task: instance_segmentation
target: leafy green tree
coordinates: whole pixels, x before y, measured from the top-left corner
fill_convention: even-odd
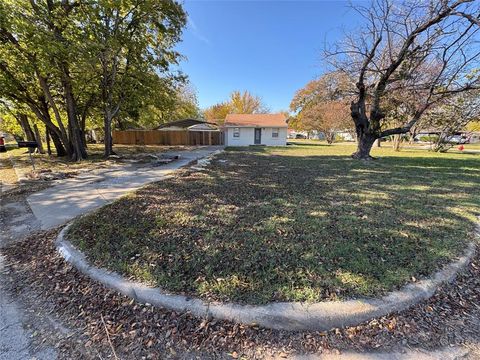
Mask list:
[[[98,62],[93,70],[98,76],[100,92],[99,99],[103,115],[103,125],[105,133],[105,157],[113,153],[111,132],[113,119],[118,116],[122,108],[126,103],[128,98],[148,97],[154,92],[162,89],[143,86],[152,80],[154,76],[181,77],[170,72],[171,65],[177,65],[181,55],[173,48],[181,38],[182,30],[186,23],[186,15],[181,5],[175,1],[169,0],[164,1],[152,0],[100,0],[83,7],[85,19],[85,30],[88,35],[87,45],[94,57],[98,57]]]
[[[101,115],[105,136],[105,156],[112,153],[111,129],[113,120],[122,115],[134,117],[155,93],[171,93],[172,83],[184,81],[184,76],[170,71],[171,65],[177,64],[180,56],[173,48],[179,40],[186,21],[186,15],[179,3],[172,0],[101,0],[92,2],[68,0],[4,0],[0,5],[0,98],[20,107],[27,106],[48,128],[60,156],[66,153],[72,160],[80,160],[87,157],[85,135],[87,123],[98,123],[93,119]]]
[[[13,113],[5,111],[5,108],[0,106],[0,132],[8,133],[14,135],[18,137],[27,136],[23,129],[17,118]],[[30,135],[32,134],[34,133],[30,133]]]
[[[47,2],[21,0],[17,1],[6,0],[0,4],[0,40],[2,44],[0,52],[0,97],[19,107],[27,106],[48,129],[60,157],[66,154],[73,160],[79,160],[86,156],[85,144],[83,142],[77,116],[77,107],[79,99],[75,97],[75,80],[71,72],[72,68],[79,69],[78,64],[82,54],[80,47],[78,23],[73,21],[80,3],[65,1],[45,1]],[[84,74],[81,70],[75,74]]]
[[[129,118],[129,127],[154,128],[163,123],[188,118],[198,119],[204,117],[198,106],[197,96],[195,90],[187,84],[175,84],[171,82],[166,82],[167,79],[160,79],[164,85],[156,87],[162,90],[157,92],[150,97],[148,102],[144,101],[135,116]]]

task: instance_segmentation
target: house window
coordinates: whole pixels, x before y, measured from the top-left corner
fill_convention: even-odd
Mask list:
[[[233,137],[237,137],[236,138],[240,137],[240,128],[234,128],[233,133]]]
[[[272,128],[272,138],[278,138],[279,136],[279,128]]]

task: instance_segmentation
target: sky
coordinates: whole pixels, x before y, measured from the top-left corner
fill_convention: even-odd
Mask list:
[[[321,60],[321,51],[325,43],[341,39],[345,32],[359,22],[346,1],[227,1],[186,0],[184,4],[189,20],[183,35],[183,42],[176,47],[187,59],[180,64],[181,70],[188,75],[191,83],[197,91],[199,104],[202,109],[227,99],[229,94],[235,90],[247,90],[262,98],[271,111],[287,110],[294,93],[312,79],[322,74],[325,68]]]

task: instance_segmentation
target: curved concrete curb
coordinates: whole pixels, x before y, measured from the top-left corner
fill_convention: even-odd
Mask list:
[[[147,303],[181,312],[188,311],[199,317],[217,318],[247,324],[255,324],[267,328],[289,330],[312,330],[321,331],[348,326],[353,326],[376,317],[384,316],[394,312],[398,312],[432,296],[440,285],[454,280],[458,272],[465,268],[475,255],[476,249],[475,244],[471,243],[462,257],[446,266],[431,278],[406,285],[400,290],[392,292],[378,299],[362,299],[333,302],[307,303],[294,302],[274,303],[259,306],[228,303],[206,302],[199,299],[169,293],[159,288],[152,288],[141,283],[127,280],[118,274],[92,266],[88,262],[85,256],[63,237],[70,226],[70,223],[60,233],[56,241],[57,249],[67,262],[71,264],[82,273],[112,289],[143,303]]]

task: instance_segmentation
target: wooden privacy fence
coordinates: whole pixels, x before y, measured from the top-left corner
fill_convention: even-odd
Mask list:
[[[128,130],[124,131],[113,131],[113,144],[140,145],[224,145],[224,133],[220,131],[199,131],[177,130],[166,131],[156,130]]]

